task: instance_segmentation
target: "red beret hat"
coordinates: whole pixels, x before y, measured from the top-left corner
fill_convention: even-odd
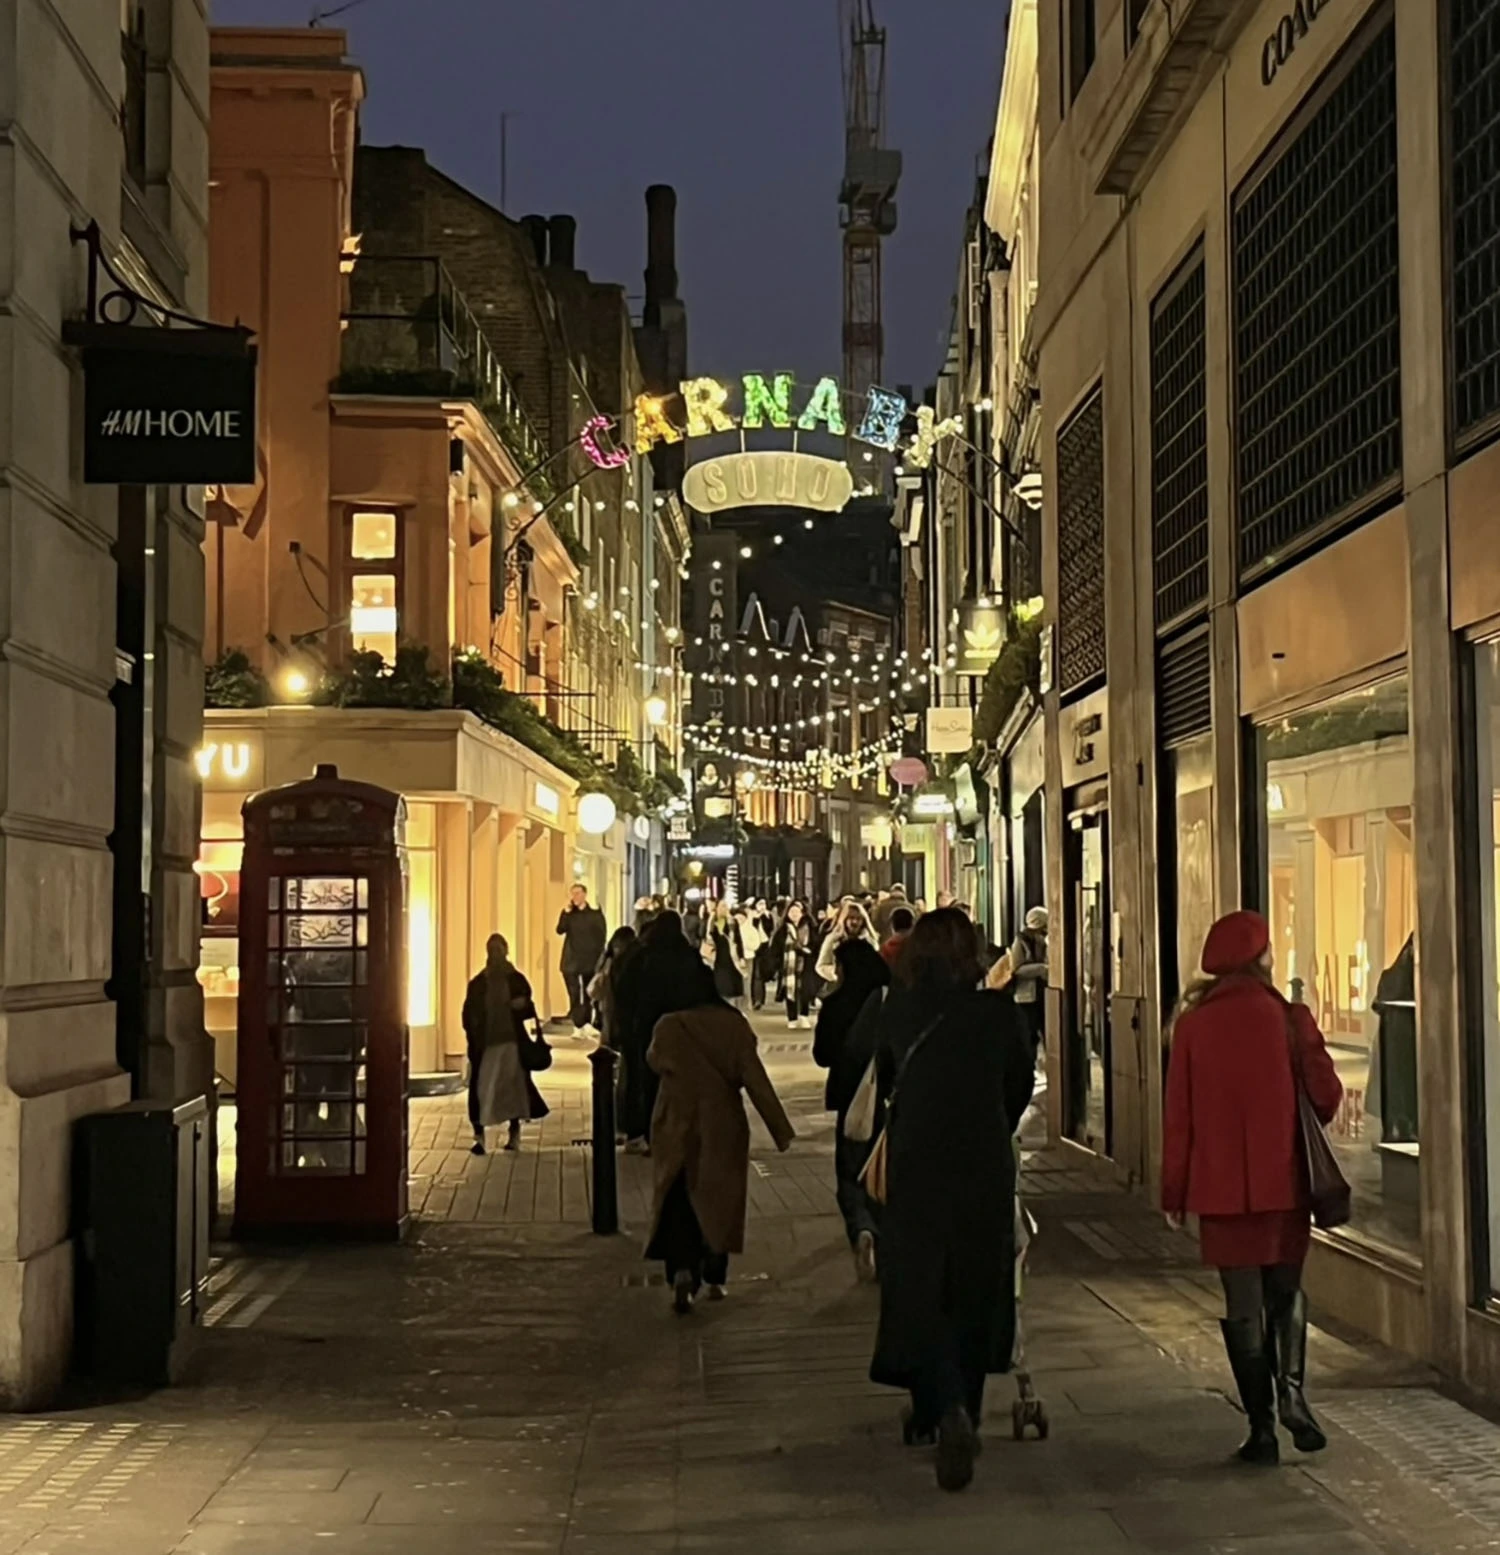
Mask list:
[[[1261,914],[1251,911],[1236,911],[1221,918],[1213,925],[1206,939],[1202,956],[1202,969],[1208,976],[1222,976],[1242,969],[1259,960],[1268,947],[1270,935],[1267,921]]]

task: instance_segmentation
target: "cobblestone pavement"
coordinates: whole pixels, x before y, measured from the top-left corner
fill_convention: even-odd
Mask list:
[[[601,1241],[588,1232],[584,1047],[563,1040],[547,1088],[555,1113],[521,1157],[469,1157],[462,1097],[436,1098],[413,1107],[414,1235],[404,1247],[303,1248],[278,1255],[223,1249],[201,1349],[186,1385],[147,1397],[0,1423],[0,1555],[254,1555],[542,1552],[546,1555],[872,1555],[1044,1548],[1052,1555],[1141,1550],[1237,1555],[1343,1555],[1500,1549],[1500,1430],[1440,1395],[1422,1369],[1319,1330],[1313,1342],[1316,1394],[1333,1432],[1329,1453],[1266,1474],[1226,1463],[1240,1428],[1217,1347],[1215,1292],[1191,1254],[1140,1202],[1099,1184],[1081,1162],[1038,1150],[1027,1159],[1027,1192],[1041,1226],[1024,1303],[1029,1359],[1051,1415],[1048,1441],[1011,1441],[1009,1380],[993,1382],[978,1480],[960,1497],[937,1492],[927,1458],[897,1445],[897,1399],[865,1380],[877,1296],[855,1284],[831,1193],[828,1126],[804,1036],[764,1022],[769,1061],[802,1135],[792,1154],[776,1157],[757,1127],[750,1250],[735,1265],[729,1300],[678,1321],[638,1248],[650,1162],[622,1160],[623,1236]]]

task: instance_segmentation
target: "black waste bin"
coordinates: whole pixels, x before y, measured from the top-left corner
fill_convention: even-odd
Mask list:
[[[189,1356],[206,1301],[211,1214],[208,1105],[205,1096],[174,1104],[144,1101],[80,1119],[75,1131],[75,1364],[82,1374],[114,1383],[158,1388],[177,1380]]]

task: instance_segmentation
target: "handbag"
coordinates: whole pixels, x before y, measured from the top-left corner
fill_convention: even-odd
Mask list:
[[[874,1137],[878,1104],[878,1084],[876,1060],[872,1057],[860,1081],[845,1116],[843,1135],[847,1140],[860,1143],[868,1142]]]
[[[1347,1224],[1352,1216],[1352,1190],[1340,1167],[1306,1088],[1299,1042],[1289,1010],[1286,1022],[1287,1039],[1297,1100],[1298,1122],[1313,1222],[1319,1229],[1330,1230]]]
[[[940,1013],[919,1034],[905,1056],[898,1071],[886,1111],[886,1121],[859,1176],[859,1180],[868,1196],[873,1202],[883,1205],[888,1201],[888,1174],[889,1134],[895,1106],[901,1082],[913,1057],[931,1034],[942,1022],[945,1016]],[[872,1059],[872,1069],[876,1061]]]
[[[520,1054],[522,1066],[528,1073],[539,1073],[551,1069],[553,1062],[553,1051],[538,1026],[533,1037],[529,1039],[523,1038],[520,1044]]]

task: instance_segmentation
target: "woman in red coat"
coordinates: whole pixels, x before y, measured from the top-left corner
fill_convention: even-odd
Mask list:
[[[1273,984],[1268,923],[1257,913],[1235,912],[1216,922],[1206,940],[1202,958],[1203,979],[1188,990],[1175,1018],[1169,1059],[1163,1151],[1162,1208],[1175,1226],[1189,1213],[1198,1217],[1203,1261],[1219,1270],[1226,1297],[1224,1342],[1251,1428],[1239,1456],[1249,1463],[1273,1464],[1279,1459],[1276,1414],[1300,1451],[1319,1451],[1327,1442],[1304,1398],[1307,1312],[1300,1277],[1310,1240],[1310,1208],[1298,1113],[1295,1064],[1318,1117],[1326,1124],[1338,1110],[1343,1090],[1314,1019],[1305,1006],[1287,1003]]]

